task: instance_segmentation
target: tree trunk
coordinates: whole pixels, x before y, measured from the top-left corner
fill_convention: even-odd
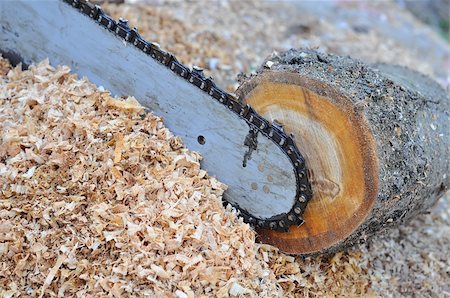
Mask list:
[[[295,136],[296,143],[306,160],[314,195],[304,214],[305,224],[292,228],[286,233],[264,230],[258,231],[261,241],[275,245],[286,253],[305,254],[336,251],[363,240],[388,226],[396,225],[430,208],[445,192],[449,186],[449,96],[439,85],[427,77],[402,67],[387,65],[369,66],[350,58],[324,54],[306,50],[291,50],[280,55],[271,57],[260,71],[241,85],[237,92],[241,100],[249,104],[269,120],[276,120],[284,125],[284,129]]]

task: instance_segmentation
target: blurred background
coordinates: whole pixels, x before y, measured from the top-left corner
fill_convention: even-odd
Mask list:
[[[282,51],[292,48],[306,47],[354,57],[370,63],[383,62],[404,65],[431,76],[446,88],[450,82],[450,59],[449,36],[450,0],[344,1],[340,0],[318,1],[264,1],[246,0],[242,1],[226,0],[211,1],[207,0],[189,1],[147,0],[114,0],[112,1],[99,1],[107,11],[115,17],[121,16],[130,20],[130,25],[138,27],[142,35],[149,40],[160,43],[163,48],[172,52],[185,64],[201,66],[223,86],[232,92],[237,87],[236,74],[240,72],[249,73],[255,70],[272,51]]]

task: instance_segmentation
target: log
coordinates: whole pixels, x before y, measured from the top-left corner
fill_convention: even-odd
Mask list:
[[[249,104],[267,119],[282,123],[285,131],[294,135],[296,143],[306,160],[313,191],[313,197],[304,214],[305,223],[301,226],[291,227],[288,233],[265,230],[258,230],[260,241],[278,246],[283,252],[302,255],[334,252],[366,240],[371,236],[389,226],[394,226],[428,210],[447,191],[449,184],[449,96],[439,85],[427,77],[403,67],[388,65],[367,65],[354,59],[307,50],[291,50],[281,54],[275,54],[266,61],[256,75],[246,79],[237,90],[240,101]]]

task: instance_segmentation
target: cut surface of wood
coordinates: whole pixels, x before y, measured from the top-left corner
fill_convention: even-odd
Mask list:
[[[329,90],[330,97],[320,96],[312,89],[317,88],[325,89],[325,85],[315,83],[296,74],[277,72],[265,72],[249,89],[245,100],[268,120],[275,121],[283,124],[285,130],[295,135],[296,143],[306,160],[314,195],[304,214],[305,223],[298,227],[292,227],[287,234],[268,230],[261,230],[260,235],[265,241],[275,245],[284,251],[292,253],[308,253],[330,246],[351,234],[364,220],[371,209],[376,198],[378,178],[377,173],[377,162],[373,137],[364,120],[355,113],[349,100]]]

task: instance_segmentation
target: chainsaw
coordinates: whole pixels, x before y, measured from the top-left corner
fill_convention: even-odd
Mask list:
[[[302,216],[312,196],[312,191],[307,172],[307,165],[293,138],[285,132],[282,125],[276,121],[270,122],[258,114],[251,106],[242,104],[239,98],[218,87],[210,77],[205,77],[202,70],[197,67],[187,68],[172,54],[163,50],[157,43],[147,41],[140,36],[138,29],[130,27],[125,19],[114,20],[98,6],[83,0],[66,0],[62,1],[0,1],[0,52],[14,64],[22,63],[24,67],[32,63],[48,58],[52,65],[66,64],[80,76],[86,76],[94,83],[105,88],[117,96],[132,95],[149,110],[164,118],[165,124],[171,131],[182,138],[187,146],[203,155],[202,166],[211,174],[229,186],[224,195],[225,203],[234,206],[244,221],[257,228],[286,231],[292,226],[299,226],[303,224]]]

